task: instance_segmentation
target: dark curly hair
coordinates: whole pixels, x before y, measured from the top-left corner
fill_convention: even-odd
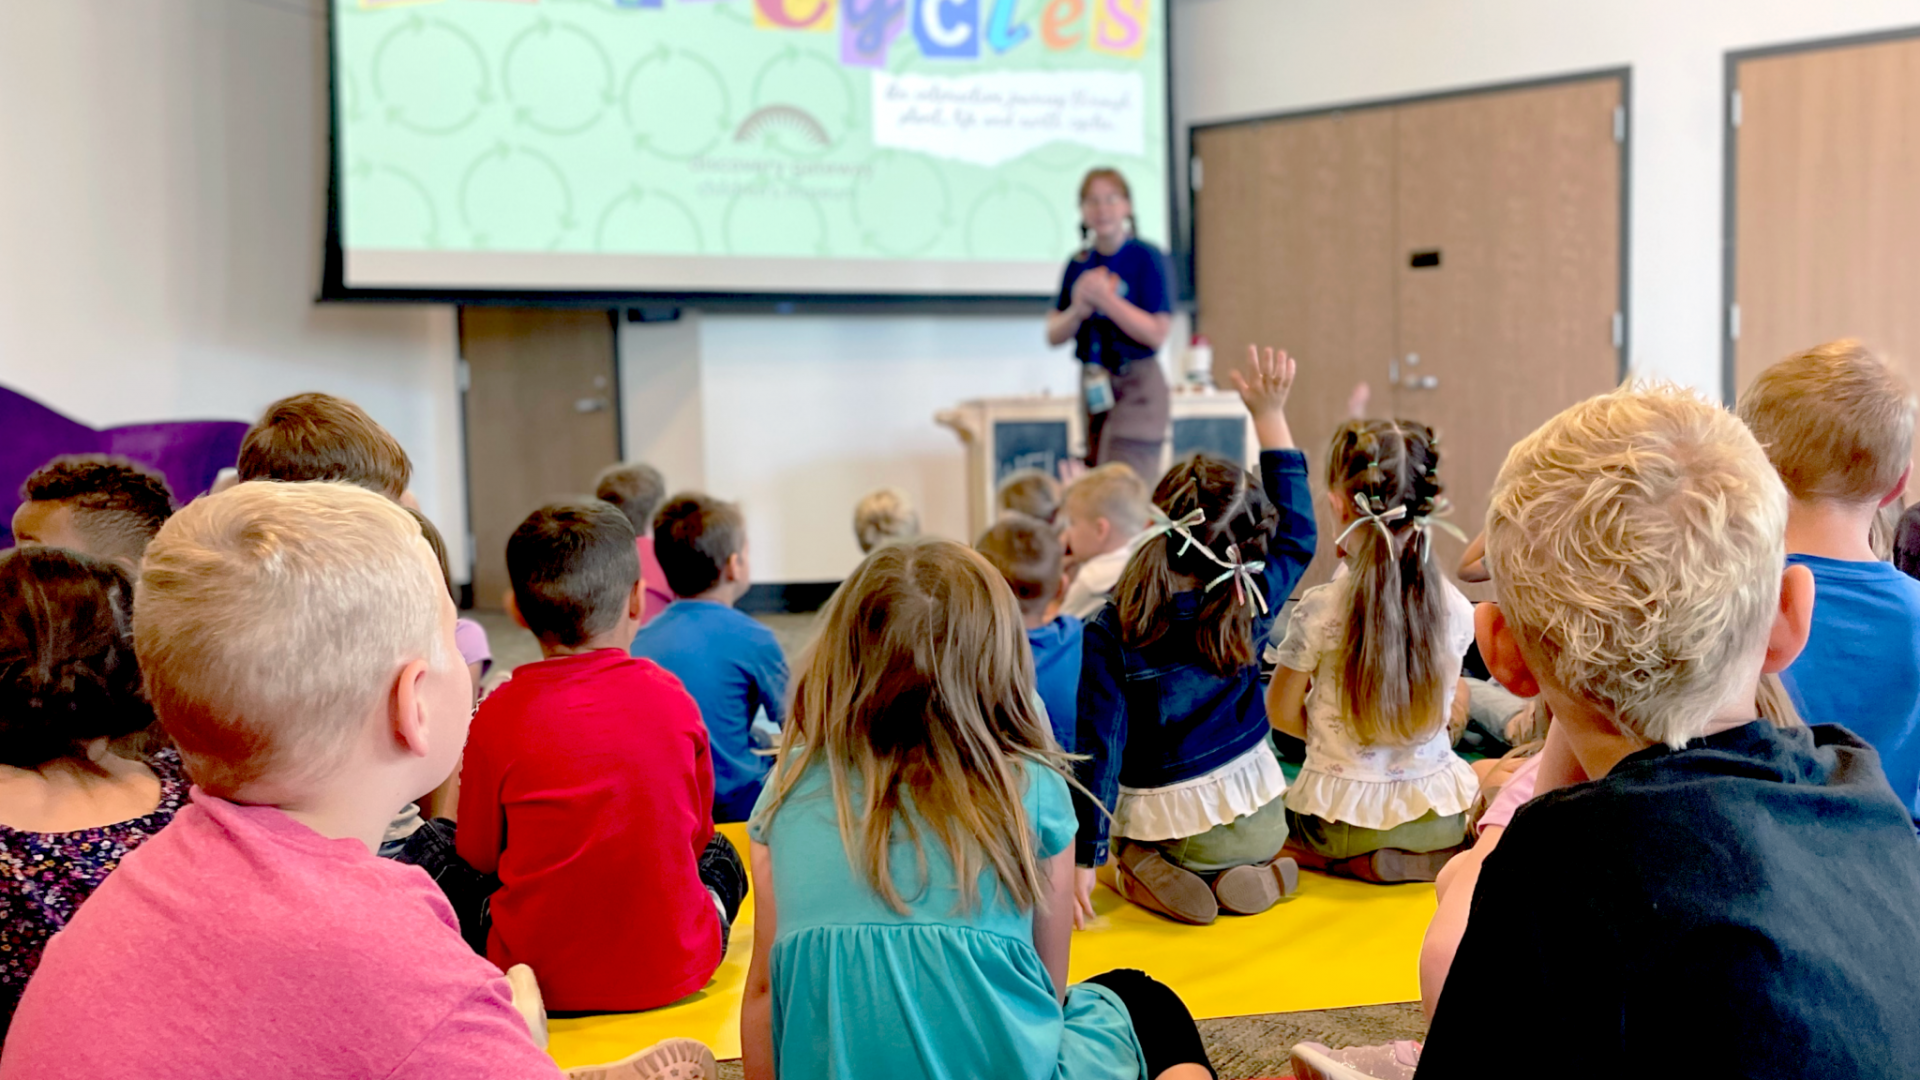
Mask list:
[[[138,562],[147,545],[173,512],[173,495],[165,479],[156,472],[122,457],[91,454],[58,456],[27,477],[19,496],[29,502],[59,502],[71,508],[75,529],[103,556]]]
[[[1206,520],[1189,530],[1195,540],[1226,561],[1235,547],[1242,562],[1264,561],[1279,514],[1249,470],[1218,455],[1196,453],[1178,463],[1159,481],[1152,501],[1167,517],[1178,520],[1199,508]],[[1181,589],[1174,574],[1205,580],[1218,576],[1221,566],[1197,550],[1184,550],[1186,539],[1173,533],[1144,544],[1128,563],[1113,591],[1124,645],[1138,650],[1162,638],[1173,625],[1162,610]],[[1253,663],[1257,653],[1252,631],[1253,614],[1230,587],[1206,591],[1193,629],[1203,666],[1215,675],[1227,676]]]
[[[0,554],[0,764],[32,769],[61,758],[84,758],[87,740],[126,736],[147,728],[154,716],[141,691],[141,678],[131,636],[132,584],[115,563],[56,548],[31,547]]]

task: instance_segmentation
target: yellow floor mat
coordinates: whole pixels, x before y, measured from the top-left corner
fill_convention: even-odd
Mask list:
[[[1177,925],[1128,904],[1103,885],[1096,893],[1097,923],[1074,936],[1070,975],[1077,980],[1118,967],[1140,968],[1176,989],[1197,1017],[1206,1018],[1378,1004],[1419,999],[1417,960],[1422,937],[1436,907],[1432,885],[1375,886],[1303,872],[1299,894],[1265,914],[1251,917],[1224,917],[1208,928]],[[722,1059],[739,1057],[739,1005],[754,941],[750,898],[736,923],[727,958],[704,991],[650,1012],[551,1021],[550,1053],[563,1069],[615,1060],[665,1038],[680,1036],[702,1040]],[[722,826],[721,831],[746,852],[744,826]]]

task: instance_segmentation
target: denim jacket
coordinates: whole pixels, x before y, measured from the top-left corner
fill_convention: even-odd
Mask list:
[[[1198,590],[1176,595],[1163,613],[1175,626],[1156,642],[1139,651],[1123,646],[1116,607],[1110,603],[1085,627],[1078,707],[1077,752],[1089,756],[1075,765],[1078,779],[1099,805],[1075,792],[1079,820],[1076,864],[1096,867],[1107,860],[1110,819],[1122,783],[1135,788],[1161,787],[1202,776],[1244,754],[1269,735],[1269,725],[1257,662],[1223,678],[1202,667],[1190,628],[1206,595]],[[1279,512],[1260,582],[1267,598],[1266,614],[1256,614],[1252,630],[1255,643],[1264,643],[1277,613],[1314,556],[1317,534],[1304,454],[1296,450],[1267,450],[1259,456],[1264,490]]]

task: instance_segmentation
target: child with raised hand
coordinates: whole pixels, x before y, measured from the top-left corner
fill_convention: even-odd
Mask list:
[[[1458,690],[1461,661],[1473,641],[1473,606],[1445,576],[1435,555],[1432,535],[1445,508],[1436,437],[1429,427],[1408,421],[1350,421],[1334,433],[1328,456],[1328,497],[1341,531],[1338,544],[1343,566],[1333,581],[1307,591],[1293,610],[1285,638],[1267,654],[1279,666],[1268,690],[1268,713],[1274,728],[1307,742],[1305,763],[1286,796],[1290,829],[1289,852],[1300,864],[1373,882],[1431,881],[1466,837],[1466,815],[1479,787],[1474,771],[1452,751],[1448,719]]]
[[[750,823],[756,942],[742,1010],[742,1038],[749,1080],[939,1080],[1080,1078],[1206,1080],[1212,1075],[1197,1029],[1175,994],[1137,971],[1118,971],[1070,987],[1066,982],[1073,915],[1073,816],[1063,755],[1054,747],[1032,697],[1032,663],[1013,594],[984,558],[951,541],[928,539],[885,546],[868,556],[835,594],[796,678],[794,705],[771,776]]]
[[[536,1046],[502,973],[466,947],[440,890],[419,870],[373,856],[394,807],[432,790],[452,769],[467,732],[472,687],[454,643],[455,610],[417,524],[389,499],[347,484],[245,484],[196,501],[171,517],[147,550],[134,604],[134,637],[145,688],[195,783],[187,806],[110,875],[50,942],[17,1010],[0,1063],[0,1078],[131,1076],[204,1080],[263,1077],[554,1077],[557,1068]]]
[[[1079,920],[1091,919],[1095,868],[1107,860],[1110,836],[1118,839],[1115,876],[1123,898],[1182,922],[1210,924],[1221,911],[1252,915],[1270,907],[1295,887],[1296,865],[1280,855],[1287,837],[1284,774],[1272,749],[1256,649],[1313,556],[1316,534],[1304,455],[1294,447],[1284,410],[1296,369],[1285,351],[1251,356],[1247,375],[1233,374],[1261,444],[1259,479],[1234,462],[1201,453],[1177,464],[1162,478],[1153,496],[1160,518],[1157,534],[1138,546],[1107,605],[1085,628],[1076,751],[1087,756],[1076,768],[1089,797],[1078,797],[1077,891]]]
[[[132,636],[132,586],[117,564],[54,548],[22,548],[0,555],[0,926],[0,1039],[50,937],[71,921],[77,909],[126,856],[156,834],[186,801],[188,783],[175,750],[162,750],[143,763],[112,752],[109,740],[146,728],[153,715],[143,696]]]

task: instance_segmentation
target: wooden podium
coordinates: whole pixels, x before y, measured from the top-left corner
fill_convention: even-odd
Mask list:
[[[967,451],[967,506],[969,539],[976,537],[993,522],[996,486],[1011,472],[1032,467],[1056,476],[1062,460],[1085,456],[1086,432],[1079,400],[1071,395],[974,399],[935,414],[936,422],[957,432]],[[1211,452],[1255,465],[1257,453],[1245,408],[1237,394],[1218,391],[1174,392],[1171,398],[1171,431],[1162,467],[1197,451]],[[1157,482],[1158,476],[1146,478],[1150,486]]]

